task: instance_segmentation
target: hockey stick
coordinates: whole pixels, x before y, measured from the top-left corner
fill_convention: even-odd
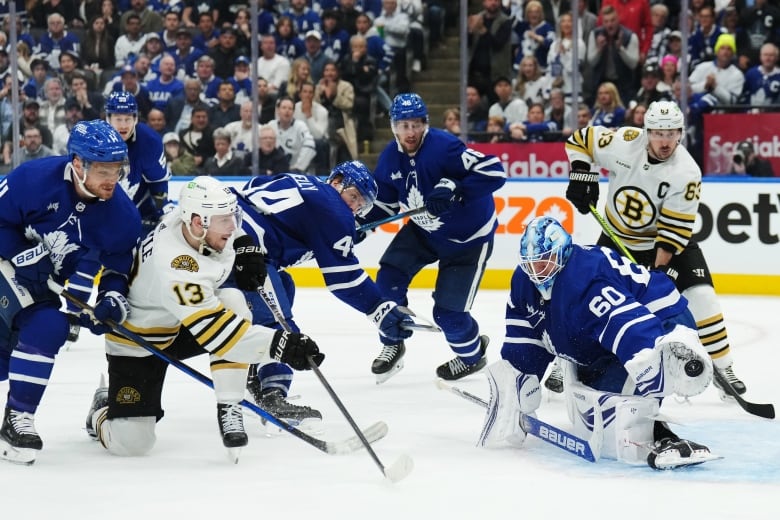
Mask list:
[[[388,431],[387,425],[381,421],[374,424],[361,433],[361,438],[353,437],[339,441],[326,441],[312,436],[277,418],[250,401],[243,399],[239,403],[273,424],[325,453],[333,455],[349,453],[357,450],[364,446],[367,438],[374,442],[385,437]],[[148,342],[144,338],[112,320],[105,320],[105,324],[111,327],[113,331],[131,341],[200,382],[213,389],[213,381],[205,375],[176,359]],[[52,280],[48,280],[50,289],[61,295],[69,302],[91,315],[95,309],[62,289],[64,288]]]
[[[596,219],[604,232],[620,250],[623,255],[633,263],[636,263],[636,260],[616,234],[610,229],[605,219],[598,211],[592,203],[589,207],[591,213]]]
[[[714,367],[713,374],[717,382],[724,390],[728,395],[734,398],[741,408],[750,414],[765,418],[771,419],[775,419],[775,412],[773,404],[762,404],[749,402],[742,398],[723,375]],[[604,218],[596,209],[593,205],[590,205],[590,210],[604,231],[627,258],[632,262],[636,263],[634,258],[620,239],[608,226]]]
[[[407,455],[401,455],[398,460],[388,467],[384,466],[356,423],[311,356],[306,356],[310,367],[317,377],[354,431],[373,460],[382,472],[384,476],[394,483],[399,481],[406,477],[413,470],[413,460]],[[291,328],[281,311],[270,278],[266,277],[263,287],[258,287],[257,291],[284,331],[291,332]]]
[[[530,415],[520,413],[520,427],[527,433],[589,462],[597,462],[600,456],[601,443],[583,439],[567,431],[552,425]],[[485,400],[460,388],[448,384],[441,379],[437,379],[438,388],[454,394],[468,401],[487,409],[489,405]],[[594,415],[594,421],[593,438],[603,429],[601,413],[597,411]]]
[[[725,392],[735,399],[738,404],[746,411],[751,414],[764,418],[771,419],[775,419],[775,410],[773,404],[762,404],[749,402],[743,399],[728,381],[724,375],[719,370],[715,369],[713,371],[713,375],[718,384],[723,388]]]
[[[442,332],[442,329],[431,321],[425,318],[419,317],[410,309],[404,306],[397,307],[404,313],[414,318],[418,318],[423,323],[417,322],[405,324],[407,323],[402,324],[401,327],[406,330],[416,330],[430,332]]]
[[[426,207],[420,207],[386,217],[357,227],[356,232],[363,232],[368,231],[387,223],[407,217],[418,214],[425,211]]]

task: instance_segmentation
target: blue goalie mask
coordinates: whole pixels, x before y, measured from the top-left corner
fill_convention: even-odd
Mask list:
[[[571,236],[566,232],[558,221],[549,217],[537,217],[530,222],[521,238],[519,258],[519,265],[521,269],[535,285],[545,299],[550,300],[552,287],[557,274],[563,269],[573,249]]]
[[[361,161],[349,161],[337,165],[332,171],[327,180],[328,184],[340,178],[341,187],[341,191],[350,187],[354,187],[359,192],[363,199],[363,203],[355,213],[359,216],[365,216],[372,208],[377,196],[378,187],[369,169]]]

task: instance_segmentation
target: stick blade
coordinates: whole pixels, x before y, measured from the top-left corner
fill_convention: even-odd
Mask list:
[[[407,454],[402,454],[393,464],[384,468],[384,476],[393,483],[396,483],[405,478],[410,474],[414,467],[413,460]]]

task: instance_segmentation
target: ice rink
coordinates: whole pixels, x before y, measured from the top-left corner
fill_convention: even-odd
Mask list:
[[[390,425],[387,437],[372,446],[385,466],[407,453],[416,465],[409,477],[395,485],[387,481],[364,449],[347,455],[327,455],[287,433],[268,436],[254,412],[244,412],[250,440],[237,465],[230,463],[219,437],[213,391],[171,367],[163,397],[166,416],[158,425],[156,447],[148,456],[134,459],[113,458],[84,432],[84,419],[105,362],[101,341],[87,332],[60,352],[51,381],[35,422],[45,445],[35,464],[29,467],[0,463],[1,518],[156,519],[160,518],[237,519],[424,519],[622,519],[780,519],[780,446],[780,423],[748,415],[734,403],[722,403],[714,387],[685,403],[667,399],[662,410],[680,421],[674,428],[678,434],[704,444],[725,459],[674,472],[656,472],[646,466],[628,466],[610,460],[591,464],[530,436],[522,449],[485,450],[474,447],[484,418],[481,408],[435,388],[435,367],[453,356],[440,334],[419,332],[407,343],[406,368],[382,386],[376,385],[369,366],[380,350],[372,324],[322,289],[299,289],[296,299],[295,316],[302,329],[314,337],[327,357],[321,369],[358,424],[366,426],[381,420]],[[780,404],[780,353],[776,340],[780,298],[727,296],[722,299],[738,373],[748,386],[747,400]],[[352,430],[313,373],[301,373],[291,392],[323,412],[322,438],[336,440],[352,436]],[[473,311],[491,342],[488,352],[490,362],[497,360],[504,333],[505,291],[481,291]],[[539,418],[568,428],[563,399],[545,392]],[[430,290],[414,290],[409,306],[421,316],[431,317]],[[483,374],[457,382],[463,388],[487,398],[489,390]],[[207,374],[206,356],[188,362]],[[7,382],[2,382],[0,392],[7,393]]]

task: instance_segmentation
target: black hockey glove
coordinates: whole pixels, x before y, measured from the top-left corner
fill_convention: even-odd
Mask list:
[[[566,197],[577,209],[582,214],[587,214],[590,210],[590,205],[597,206],[599,197],[599,174],[590,171],[590,165],[582,161],[574,161],[572,164],[572,170],[569,177],[570,181],[566,191]]]
[[[307,336],[299,333],[282,331],[277,331],[272,341],[270,354],[273,359],[287,364],[295,370],[307,370],[311,368],[308,363],[307,356],[311,356],[316,365],[320,366],[326,356],[320,352],[316,343]]]
[[[401,341],[412,336],[412,331],[405,327],[414,323],[408,312],[404,312],[402,307],[391,301],[386,301],[380,303],[374,310],[367,314],[368,318],[379,328],[380,335],[392,341]]]
[[[256,292],[263,285],[267,276],[267,270],[264,256],[260,247],[254,243],[253,239],[248,234],[234,239],[235,260],[234,263],[234,271],[236,284],[240,290]]]
[[[14,266],[14,276],[17,282],[24,286],[34,298],[44,296],[49,290],[47,283],[50,275],[54,273],[54,267],[48,252],[42,243],[20,252],[10,259],[11,262]]]
[[[428,213],[435,217],[445,214],[451,211],[453,205],[462,201],[460,182],[447,178],[442,178],[430,193],[426,197],[425,206]]]

